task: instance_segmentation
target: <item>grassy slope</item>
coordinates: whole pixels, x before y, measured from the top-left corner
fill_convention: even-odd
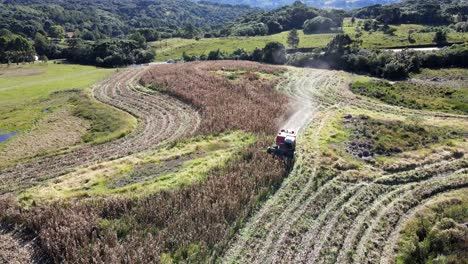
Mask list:
[[[232,37],[220,38],[202,39],[198,41],[193,39],[186,39],[176,38],[155,42],[152,44],[157,52],[156,61],[165,61],[169,59],[179,59],[184,51],[189,55],[207,55],[210,51],[219,49],[229,53],[239,48],[243,48],[249,51],[259,48],[263,48],[267,42],[277,41],[287,45],[287,38],[288,32],[283,32],[278,34],[267,36],[245,37]],[[387,48],[391,47],[433,44],[434,32],[426,33],[412,33],[415,43],[409,43],[408,38],[408,31],[412,29],[416,31],[426,27],[422,25],[403,24],[399,25],[391,26],[397,29],[394,36],[385,35],[382,31],[369,33],[363,31],[363,35],[359,38],[363,41],[363,48]],[[310,48],[325,47],[334,34],[319,34],[305,35],[302,30],[299,31],[300,41],[299,48]],[[453,42],[468,41],[468,34],[458,33],[448,33],[448,41]],[[344,23],[343,31],[353,37],[356,33],[355,26],[351,25],[350,19],[346,19]]]
[[[396,29],[396,30],[393,36],[385,34],[381,31],[375,32],[371,32],[361,31],[362,35],[360,38],[363,42],[362,46],[365,48],[387,48],[403,46],[428,45],[437,44],[433,42],[434,32],[423,33],[415,32],[425,28],[425,25],[407,24],[402,24],[400,25],[391,25],[391,27]],[[447,38],[449,43],[468,41],[468,34],[464,33],[457,33],[453,32],[448,34]],[[358,22],[353,26],[350,19],[345,19],[343,29],[343,31],[354,38],[357,32],[355,28]],[[408,41],[408,31],[413,30],[412,36],[415,41],[413,44]]]
[[[39,126],[44,127],[41,122],[49,115],[55,112],[64,110],[69,111],[75,116],[83,119],[90,124],[90,128],[83,136],[83,142],[101,143],[122,136],[135,126],[136,120],[128,114],[105,105],[92,98],[90,91],[86,89],[112,72],[113,70],[87,66],[64,64],[56,64],[49,62],[48,64],[20,65],[13,65],[9,67],[2,65],[0,69],[0,131],[21,131],[18,135],[0,145],[0,152],[10,142],[17,139],[28,141],[28,132]],[[43,137],[47,137],[49,131],[43,131]],[[44,152],[54,151],[53,148]],[[72,92],[61,92],[72,90]]]
[[[284,32],[277,34],[268,36],[248,37],[232,37],[220,38],[202,39],[198,41],[193,39],[183,39],[177,38],[154,42],[153,45],[157,53],[156,60],[161,61],[172,59],[180,58],[184,51],[190,55],[197,55],[208,54],[210,51],[219,49],[229,53],[239,48],[243,48],[249,51],[252,51],[256,48],[263,48],[268,42],[277,41],[286,45],[288,32]],[[299,47],[302,48],[306,48],[324,47],[330,41],[334,34],[324,34],[304,35],[301,29],[299,35],[301,40]]]
[[[56,64],[49,63],[46,65],[42,64],[11,66],[7,68],[4,64],[0,67],[0,130],[11,131],[20,131],[29,129],[36,122],[46,115],[43,111],[43,105],[38,105],[38,103],[47,99],[52,92],[61,91],[72,89],[82,89],[88,87],[110,73],[113,70],[101,69],[95,67],[74,65]],[[26,75],[32,76],[23,76],[22,72]]]

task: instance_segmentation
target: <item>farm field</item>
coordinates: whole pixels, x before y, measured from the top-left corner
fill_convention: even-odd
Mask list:
[[[83,89],[88,87],[102,79],[113,70],[101,69],[95,67],[75,65],[57,64],[49,62],[45,64],[41,63],[20,65],[13,65],[9,66],[5,65],[0,65],[0,111],[1,117],[0,130],[8,132],[20,130],[29,129],[34,121],[39,119],[44,116],[44,113],[37,109],[31,109],[31,105],[45,101],[51,93],[74,89]]]
[[[371,97],[392,105],[396,105],[414,109],[422,109],[436,111],[441,111],[459,114],[468,114],[468,90],[462,76],[455,76],[458,74],[457,70],[447,71],[439,78],[445,78],[445,81],[438,81],[438,77],[434,77],[428,80],[427,76],[431,76],[433,71],[423,69],[422,73],[413,76],[412,80],[405,82],[390,83],[385,81],[360,81],[353,84],[351,88],[355,93]]]
[[[294,169],[278,191],[247,224],[225,255],[223,262],[230,263],[395,263],[397,254],[401,249],[399,232],[419,205],[438,199],[438,194],[458,190],[465,193],[468,189],[467,152],[466,134],[468,118],[463,115],[454,115],[408,109],[389,105],[351,93],[347,88],[355,77],[342,72],[303,69],[296,73],[298,77],[287,86],[285,90],[309,102],[308,109],[315,109],[310,125],[303,129],[298,143],[300,147]],[[457,221],[461,227],[468,217],[466,213],[461,213]],[[406,247],[405,256],[415,254]],[[467,197],[458,196],[461,204]],[[406,232],[412,235],[414,230],[406,228]]]
[[[352,38],[361,40],[363,48],[382,48],[403,47],[407,47],[423,45],[437,45],[433,40],[435,32],[424,32],[424,30],[428,28],[428,26],[413,24],[390,25],[390,27],[396,29],[393,35],[384,34],[382,31],[377,31],[369,32],[362,30],[357,31],[356,28],[362,20],[357,19],[354,25],[351,23],[351,19],[344,19],[343,28],[343,32],[350,35]],[[468,33],[449,32],[447,35],[447,39],[448,43],[468,42]],[[411,35],[413,40],[411,43],[409,40],[407,35]],[[355,37],[358,33],[362,34],[357,38]]]
[[[166,61],[170,59],[180,59],[185,51],[187,55],[208,55],[209,51],[214,51],[218,49],[226,53],[231,53],[237,49],[242,48],[250,52],[257,48],[263,48],[266,43],[273,41],[279,42],[287,46],[287,37],[289,32],[286,31],[281,33],[267,36],[243,37],[205,38],[200,40],[190,39],[175,38],[163,40],[151,43],[156,52],[156,61]],[[394,35],[387,35],[380,31],[372,32],[360,31],[362,35],[358,39],[362,41],[362,48],[380,48],[407,47],[425,45],[437,45],[433,42],[434,32],[419,32],[426,28],[426,26],[413,24],[390,25],[396,30]],[[304,34],[302,30],[299,30],[299,48],[321,48],[326,46],[335,34],[331,33],[325,34]],[[352,38],[356,39],[358,20],[355,25],[351,25],[351,19],[347,18],[344,22],[342,29],[343,33],[349,34]],[[448,43],[468,42],[468,34],[451,32],[447,36]],[[411,44],[408,39],[409,31],[415,41]]]
[[[217,61],[137,67],[119,70],[95,85],[84,94],[104,105],[137,121],[127,134],[103,142],[78,145],[68,151],[40,156],[0,169],[0,218],[5,226],[15,223],[37,234],[33,244],[24,243],[8,228],[0,227],[0,241],[9,244],[8,250],[0,254],[19,255],[26,262],[40,255],[57,262],[79,262],[83,260],[173,263],[183,261],[202,263],[213,261],[228,263],[395,263],[415,254],[411,247],[419,218],[427,216],[432,228],[439,227],[443,217],[450,217],[462,231],[468,216],[456,206],[467,203],[466,196],[458,194],[468,192],[468,167],[467,150],[468,118],[463,111],[453,111],[454,107],[465,104],[459,97],[437,101],[437,107],[420,108],[405,104],[393,104],[373,96],[374,89],[359,93],[352,87],[377,81],[370,78],[339,71],[273,66],[249,62]],[[465,91],[463,69],[423,70],[408,80],[388,85],[426,85],[436,89]],[[266,154],[265,150],[273,141],[275,133],[283,126],[300,131],[295,163],[292,167]],[[101,137],[99,133],[89,134],[93,123],[89,121],[80,125],[91,140]],[[446,93],[427,93],[431,98],[413,99],[434,101]],[[451,209],[440,213],[440,203]],[[444,78],[433,79],[443,72]]]
[[[57,64],[51,62],[23,65],[3,65],[0,69],[0,133],[14,133],[15,135],[5,142],[0,142],[0,166],[20,160],[50,153],[64,151],[84,143],[101,143],[121,136],[132,130],[135,125],[135,120],[129,115],[96,101],[90,93],[89,87],[109,75],[113,70],[69,64]],[[43,138],[39,142],[37,138]]]
[[[263,48],[268,42],[275,41],[280,42],[286,45],[287,41],[288,32],[283,32],[278,34],[267,36],[245,37],[206,38],[201,40],[174,38],[151,43],[156,50],[156,61],[166,61],[169,59],[180,59],[184,51],[189,55],[206,55],[211,51],[219,49],[227,53],[230,53],[237,49],[242,48],[250,52],[257,48]],[[298,32],[301,40],[299,46],[301,48],[310,48],[325,47],[332,38],[334,34],[323,34],[305,35],[301,29]]]
[[[32,209],[23,212],[33,213],[36,217],[25,216],[24,220],[61,222],[60,226],[78,224],[74,220],[65,222],[60,215],[65,213],[78,221],[89,221],[80,225],[85,229],[70,228],[72,239],[80,239],[89,226],[93,226],[110,235],[115,232],[122,244],[108,245],[108,235],[92,242],[82,240],[81,246],[67,247],[70,243],[62,244],[66,251],[49,248],[46,244],[53,243],[58,245],[66,241],[54,239],[52,233],[60,232],[52,222],[37,248],[21,248],[14,235],[3,229],[4,239],[12,242],[6,254],[13,255],[16,249],[25,252],[24,257],[46,254],[56,261],[87,257],[100,257],[91,251],[81,251],[90,244],[107,247],[101,257],[126,258],[127,253],[141,249],[131,241],[153,244],[145,253],[130,257],[151,262],[169,257],[176,259],[177,255],[190,249],[182,245],[191,239],[202,239],[193,241],[193,249],[201,252],[198,258],[203,258],[212,242],[223,243],[229,236],[225,233],[235,221],[248,215],[255,205],[268,196],[273,186],[277,186],[286,173],[280,162],[267,155],[263,150],[267,144],[265,133],[269,134],[276,130],[276,125],[271,123],[245,122],[244,113],[250,113],[255,120],[273,116],[280,122],[287,106],[278,102],[287,102],[287,97],[277,93],[274,89],[277,83],[282,81],[285,69],[247,62],[214,62],[209,63],[186,65],[162,65],[151,68],[137,67],[114,73],[111,77],[93,87],[91,92],[97,100],[125,111],[138,119],[137,127],[128,135],[106,143],[80,146],[68,152],[43,156],[2,170],[2,191],[1,208],[10,207],[8,197],[14,195],[22,207]],[[212,197],[224,197],[218,206],[230,214],[223,217],[211,203]],[[180,247],[172,251],[167,236],[177,240]],[[111,206],[123,214],[111,215],[105,213]],[[188,87],[185,79],[180,74],[193,77]],[[80,206],[85,206],[86,215],[81,219]],[[155,238],[139,235],[147,231],[153,233]],[[207,234],[205,228],[210,226],[218,231]],[[236,75],[236,81],[227,77],[224,72]],[[66,210],[68,202],[72,207],[70,212],[60,211]],[[234,114],[226,116],[221,108]],[[213,83],[212,87],[206,87],[205,83]],[[192,89],[197,89],[200,94],[194,94]],[[197,218],[202,224],[190,220]],[[53,216],[42,218],[50,212]],[[100,216],[94,214],[102,209]],[[225,94],[217,97],[216,92]],[[241,186],[246,189],[237,192]],[[41,229],[46,225],[38,224]],[[158,217],[152,217],[155,212]]]

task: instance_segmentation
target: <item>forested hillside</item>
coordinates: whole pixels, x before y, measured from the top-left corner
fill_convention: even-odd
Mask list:
[[[301,2],[313,7],[324,8],[354,8],[372,5],[379,4],[388,4],[398,2],[401,0],[306,0]],[[210,0],[211,2],[231,4],[243,4],[267,9],[271,9],[280,7],[291,4],[295,2],[295,0]]]
[[[459,32],[466,32],[468,28],[467,17],[468,19],[468,2],[459,0],[445,0],[441,1],[435,0],[408,0],[400,3],[396,3],[388,5],[383,5],[379,4],[351,10],[335,9],[320,9],[312,7],[299,1],[295,2],[291,5],[267,11],[250,13],[238,18],[232,22],[226,24],[220,34],[226,36],[230,35],[237,36],[259,36],[275,34],[293,29],[304,29],[305,34],[322,33],[326,33],[340,30],[344,18],[354,16],[353,22],[357,18],[368,20],[364,22],[369,25],[365,27],[374,30],[383,30],[390,34],[389,27],[384,25],[391,24],[415,24],[436,26],[445,25],[451,25],[451,28]]]
[[[94,1],[78,0],[5,0],[0,2],[0,63],[23,62],[33,61],[35,55],[39,56],[41,60],[65,58],[72,62],[109,67],[149,62],[154,59],[154,51],[146,45],[146,41],[154,41],[164,38],[178,37],[189,38],[199,38],[206,32],[210,32],[239,16],[257,10],[246,6],[235,6],[205,2],[195,2],[188,0],[98,0]]]
[[[245,6],[235,6],[205,2],[194,2],[187,0],[123,0],[119,1],[107,0],[98,0],[94,1],[76,0],[63,1],[59,0],[5,0],[0,2],[0,28],[9,30],[15,33],[21,33],[31,38],[35,36],[36,32],[53,36],[63,33],[61,30],[57,31],[57,26],[61,27],[66,32],[75,32],[82,35],[84,39],[92,40],[104,37],[115,37],[127,34],[137,29],[145,29],[154,33],[156,30],[162,34],[168,34],[175,35],[180,34],[180,29],[190,25],[202,29],[223,24],[239,16],[255,10]]]
[[[365,7],[357,10],[355,15],[359,18],[375,18],[381,22],[393,24],[403,23],[426,24],[432,24],[436,25],[444,24],[448,24],[456,22],[466,22],[468,14],[468,2],[461,0],[408,0],[403,2],[386,6],[380,5]]]
[[[310,30],[319,32],[329,31],[334,27],[340,27],[342,23],[343,18],[349,15],[346,11],[337,9],[319,9],[308,6],[298,1],[296,1],[293,5],[280,8],[269,11],[259,12],[249,14],[237,19],[230,23],[228,23],[222,31],[222,34],[226,35],[249,36],[267,35],[274,34],[292,29],[302,29],[308,21],[317,24],[317,30],[312,29]]]

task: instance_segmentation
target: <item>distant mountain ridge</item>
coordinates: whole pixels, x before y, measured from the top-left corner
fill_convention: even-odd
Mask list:
[[[191,25],[203,29],[222,25],[238,17],[259,9],[246,6],[232,5],[214,2],[183,0],[0,0],[0,29],[7,29],[15,33],[21,33],[33,39],[36,32],[49,32],[52,26],[61,26],[68,32],[72,31],[91,32],[96,36],[105,37],[116,37],[124,35],[139,29],[149,29],[164,32],[176,33],[187,25]]]
[[[402,0],[305,0],[300,2],[302,2],[310,6],[320,8],[340,8],[347,9],[356,8],[379,4],[390,4],[399,2]],[[248,5],[254,7],[258,7],[268,9],[272,9],[284,6],[293,4],[296,0],[207,0],[211,2],[230,4],[237,5]]]

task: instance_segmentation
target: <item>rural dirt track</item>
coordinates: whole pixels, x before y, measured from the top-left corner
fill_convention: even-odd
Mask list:
[[[119,71],[93,88],[94,97],[104,103],[129,113],[137,118],[138,124],[135,130],[124,138],[98,145],[86,145],[66,153],[53,156],[40,157],[33,160],[0,170],[0,195],[13,192],[19,189],[31,186],[42,180],[60,175],[76,167],[94,162],[118,158],[151,149],[179,138],[193,134],[198,128],[200,121],[198,113],[191,107],[171,97],[157,93],[155,94],[146,93],[138,83],[139,78],[149,67],[138,67]]]
[[[299,144],[310,146],[306,148],[299,148],[295,167],[278,192],[257,212],[235,240],[223,259],[224,263],[394,263],[394,252],[399,229],[412,210],[422,203],[441,193],[468,187],[468,161],[466,157],[459,159],[444,155],[432,162],[400,173],[388,173],[376,172],[372,180],[351,182],[341,175],[322,181],[317,180],[320,166],[319,153],[320,133],[330,117],[332,111],[346,107],[350,109],[362,109],[385,114],[403,116],[418,115],[436,120],[467,121],[467,116],[428,112],[406,109],[392,106],[352,94],[347,87],[348,79],[345,73],[325,70],[297,69],[291,82],[284,88],[297,100],[298,110],[286,126],[300,128],[308,123],[310,128],[301,132],[301,138],[307,138],[308,142],[299,140]],[[307,119],[299,121],[301,116]]]

